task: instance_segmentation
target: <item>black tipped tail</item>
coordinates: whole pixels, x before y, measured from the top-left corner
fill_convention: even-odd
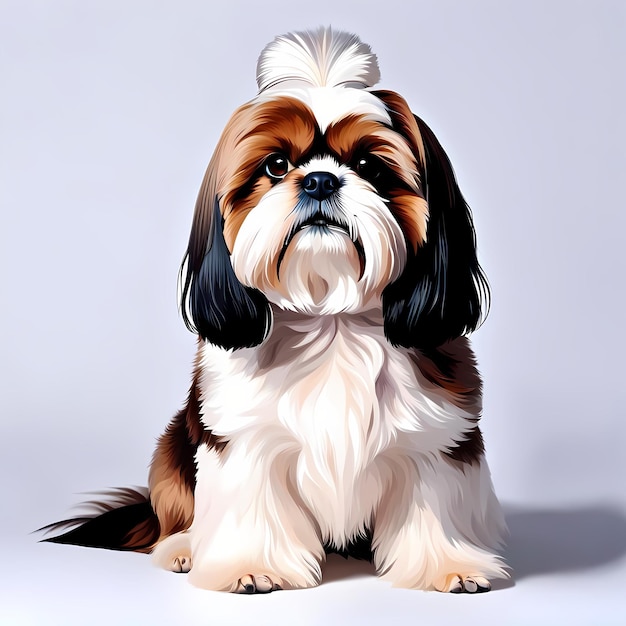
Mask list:
[[[91,510],[88,514],[48,525],[36,531],[53,532],[67,531],[59,535],[42,539],[45,542],[66,544],[126,551],[150,552],[160,537],[160,528],[158,519],[150,503],[147,490],[125,488],[101,493],[106,499],[85,503]]]

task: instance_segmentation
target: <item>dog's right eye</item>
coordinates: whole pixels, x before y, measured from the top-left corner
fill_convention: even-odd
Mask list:
[[[287,158],[281,154],[276,153],[271,155],[266,159],[264,169],[266,175],[275,182],[282,180],[287,174],[289,170],[289,162]]]

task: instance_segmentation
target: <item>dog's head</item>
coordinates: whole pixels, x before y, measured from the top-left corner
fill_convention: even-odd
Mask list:
[[[474,231],[470,212],[458,187],[449,160],[429,127],[411,112],[405,100],[395,92],[371,90],[380,77],[375,55],[356,36],[323,28],[315,32],[295,33],[276,38],[260,55],[257,74],[259,93],[255,99],[236,110],[224,131],[207,170],[197,202],[187,253],[181,272],[183,316],[188,326],[208,341],[226,348],[250,347],[261,343],[271,330],[272,306],[312,315],[358,312],[382,307],[386,337],[392,344],[408,347],[433,347],[476,328],[489,290],[476,257]]]

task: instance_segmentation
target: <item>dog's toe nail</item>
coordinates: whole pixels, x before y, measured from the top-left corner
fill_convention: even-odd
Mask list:
[[[488,592],[491,588],[491,584],[488,579],[481,576],[474,576],[473,579],[477,586],[477,593]]]
[[[248,594],[252,594],[256,592],[255,580],[253,576],[249,575],[245,575],[239,580],[239,584],[242,588],[242,592]]]

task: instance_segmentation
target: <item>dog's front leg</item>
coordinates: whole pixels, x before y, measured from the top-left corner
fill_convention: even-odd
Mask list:
[[[471,593],[490,590],[490,579],[509,577],[497,550],[501,546],[505,526],[498,502],[493,492],[489,472],[484,458],[471,463],[459,463],[440,455],[436,457],[395,459],[392,465],[392,486],[381,503],[376,517],[373,541],[374,561],[380,576],[398,587],[431,590]]]
[[[290,483],[290,460],[295,456],[285,453],[255,454],[249,446],[229,444],[229,449],[221,453],[203,446],[198,449],[194,520],[189,530],[166,539],[155,551],[155,561],[168,569],[176,569],[176,559],[187,553],[191,556],[190,582],[201,588],[245,593],[264,592],[279,588],[302,588],[318,585],[321,578],[320,565],[324,552],[319,536]]]

